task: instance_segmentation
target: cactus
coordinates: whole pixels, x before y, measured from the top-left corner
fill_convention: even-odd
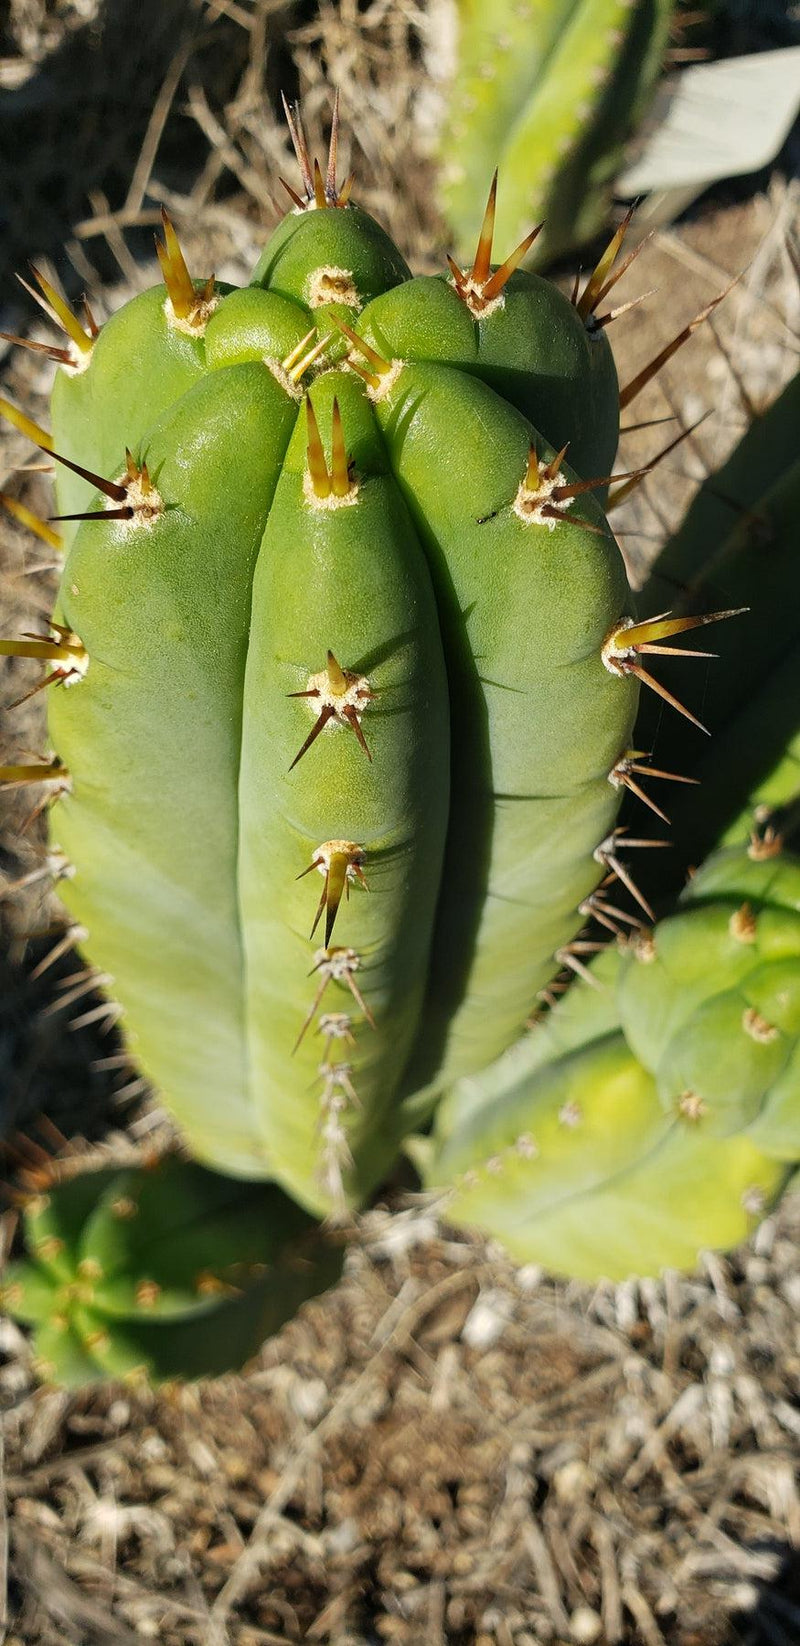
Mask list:
[[[164,282],[101,327],[80,320],[40,276],[40,296],[68,336],[57,349],[52,434],[5,401],[1,409],[59,465],[58,505],[68,550],[51,632],[0,641],[0,653],[44,663],[55,761],[5,768],[6,781],[43,783],[59,796],[47,866],[101,976],[111,978],[132,1047],[203,1164],[245,1179],[273,1178],[311,1212],[328,1215],[362,1203],[391,1167],[403,1136],[432,1112],[442,1089],[491,1065],[520,1035],[534,997],[561,963],[579,972],[597,944],[580,932],[610,873],[646,908],[627,855],[654,842],[616,827],[639,692],[645,658],[721,612],[637,622],[620,554],[595,494],[608,486],[623,406],[704,317],[698,315],[632,384],[618,388],[602,307],[618,276],[624,223],[574,301],[518,266],[531,235],[497,267],[493,262],[494,189],[470,268],[414,279],[389,239],[336,182],[336,114],[326,175],[309,158],[296,114],[289,117],[304,183],[244,291],[191,279],[168,218],[160,251]]]
[[[703,1248],[728,1248],[745,1239],[784,1187],[800,1154],[800,860],[761,858],[738,846],[713,855],[690,884],[678,912],[629,945],[624,957],[610,950],[590,974],[602,992],[578,982],[535,1031],[471,1089],[467,1081],[441,1116],[443,1136],[427,1169],[429,1184],[449,1188],[443,1211],[448,1221],[474,1226],[502,1240],[517,1261],[538,1261],[555,1272],[589,1279],[658,1273],[663,1267],[690,1268]]]
[[[786,598],[794,576],[794,523],[799,481],[795,432],[799,379],[793,381],[697,497],[682,527],[662,553],[641,599],[652,610],[681,590],[684,604],[759,590],[759,611],[747,620],[744,649],[721,630],[720,656],[709,675],[709,695],[723,722],[719,735],[688,760],[691,788],[675,792],[675,857],[686,866],[715,830],[717,848],[688,881],[675,912],[590,964],[584,977],[534,1025],[533,1033],[479,1079],[456,1084],[438,1107],[435,1140],[416,1145],[430,1186],[448,1187],[447,1218],[474,1224],[502,1239],[516,1257],[589,1278],[687,1266],[702,1247],[735,1245],[779,1194],[800,1156],[800,862],[789,851],[800,793],[800,650],[796,602]],[[648,760],[642,756],[628,775],[632,806],[654,801],[639,785]],[[646,747],[654,728],[650,700],[643,702],[635,739]],[[621,912],[602,902],[598,916],[613,930]],[[666,899],[675,879],[674,867],[655,888]],[[672,752],[669,722],[658,739]]]
[[[78,1386],[105,1377],[146,1376],[151,1379],[214,1375],[239,1366],[308,1299],[336,1281],[341,1267],[341,1251],[296,1204],[273,1185],[242,1185],[172,1156],[149,1168],[88,1170],[26,1200],[23,1218],[28,1255],[6,1268],[0,1293],[3,1308],[33,1327],[37,1370],[42,1379]]]
[[[531,251],[531,260],[542,264],[590,241],[605,225],[623,144],[647,108],[659,75],[674,7],[673,0],[495,0],[490,6],[478,0],[458,0],[458,57],[442,140],[441,202],[460,249],[469,244],[477,229],[476,206],[497,166],[502,178],[497,232],[513,243],[530,220],[543,220],[542,232]]]

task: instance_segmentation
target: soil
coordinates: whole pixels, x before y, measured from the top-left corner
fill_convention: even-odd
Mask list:
[[[27,1338],[11,1321],[0,1322],[0,1378],[7,1510],[0,1526],[0,1638],[12,1646],[115,1646],[150,1639],[176,1646],[416,1643],[435,1646],[795,1646],[800,1637],[800,1368],[799,1197],[789,1198],[746,1250],[725,1261],[709,1257],[694,1276],[591,1290],[511,1267],[501,1250],[447,1233],[430,1205],[399,1193],[358,1221],[340,1286],[302,1311],[242,1376],[148,1392],[118,1384],[73,1394],[36,1386]],[[340,86],[346,130],[342,170],[356,167],[361,200],[385,221],[416,268],[439,268],[446,238],[433,203],[432,131],[451,46],[447,0],[291,5],[269,0],[11,0],[0,29],[0,139],[11,138],[17,159],[0,207],[18,226],[8,241],[9,271],[25,255],[52,261],[69,290],[87,288],[101,315],[154,279],[149,237],[163,201],[178,220],[191,266],[241,280],[277,213],[271,197],[295,171],[274,103],[278,84],[301,91],[312,140],[322,138],[331,81]],[[619,515],[620,541],[638,578],[702,480],[797,367],[800,304],[789,248],[798,220],[798,186],[778,173],[749,197],[709,197],[680,227],[659,232],[619,288],[620,303],[653,286],[657,295],[613,326],[622,377],[628,377],[738,274],[742,277],[715,314],[637,402],[635,420],[676,419],[626,436],[619,466],[631,469],[711,408],[713,413],[653,475]],[[53,1137],[36,1119],[43,1111],[96,1162],[146,1151],[169,1127],[125,1058],[100,998],[87,993],[77,1031],[58,1008],[74,952],[33,978],[60,918],[39,867],[46,823],[23,790],[4,793],[0,835],[0,1072],[12,1179]],[[50,610],[56,572],[52,556],[4,517],[0,527],[0,632],[33,628]],[[49,477],[30,468],[31,445],[7,430],[0,436],[0,484],[47,514]],[[14,349],[1,360],[4,390],[45,422],[50,368]],[[0,724],[0,759],[45,748],[42,693]],[[5,279],[1,325],[47,337]],[[35,682],[35,671],[3,659],[0,686],[6,703]]]

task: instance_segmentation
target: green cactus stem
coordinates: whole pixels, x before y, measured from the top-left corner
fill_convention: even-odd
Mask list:
[[[646,110],[659,75],[674,7],[673,0],[495,0],[491,6],[476,0],[459,0],[458,61],[441,142],[443,162],[440,197],[460,250],[470,243],[477,228],[476,206],[497,166],[504,178],[498,202],[498,228],[504,239],[515,244],[530,222],[544,222],[529,256],[541,265],[589,241],[603,229],[609,211],[613,181],[620,164],[624,142]]]
[[[665,651],[696,622],[688,616],[637,625],[620,553],[600,506],[617,446],[619,390],[599,311],[613,281],[624,225],[573,302],[516,267],[518,252],[492,267],[493,193],[470,272],[413,279],[398,251],[336,181],[336,118],[326,174],[309,158],[296,113],[290,117],[304,184],[243,292],[190,277],[168,219],[160,254],[164,282],[77,344],[77,317],[60,316],[81,358],[56,362],[52,436],[6,408],[19,430],[53,452],[68,550],[51,632],[0,642],[0,653],[46,664],[52,740],[60,766],[50,866],[94,964],[113,984],[131,1046],[204,1165],[247,1179],[274,1178],[312,1212],[339,1215],[364,1200],[391,1168],[400,1141],[452,1081],[480,1072],[512,1045],[559,962],[581,973],[597,944],[582,928],[613,873],[640,899],[630,857],[655,841],[617,829],[620,765],[631,748],[643,654]]]
[[[106,1377],[162,1379],[207,1377],[238,1367],[307,1300],[337,1281],[341,1267],[341,1248],[275,1186],[241,1184],[174,1157],[147,1168],[85,1172],[29,1199],[22,1213],[27,1255],[6,1267],[0,1294],[4,1309],[33,1328],[36,1370],[43,1380],[78,1386]]]
[[[796,601],[788,610],[780,572],[793,577],[793,528],[795,382],[745,438],[725,468],[703,488],[685,524],[660,559],[643,599],[652,608],[675,596],[679,573],[692,566],[692,590],[676,606],[758,591],[759,607],[752,653],[722,630],[720,661],[730,706],[721,736],[706,744],[673,793],[680,807],[677,846],[688,855],[716,821],[718,849],[690,876],[676,910],[650,930],[632,928],[611,887],[587,900],[587,914],[627,939],[588,963],[574,987],[552,986],[532,1033],[483,1074],[455,1083],[438,1107],[434,1137],[414,1145],[429,1186],[446,1190],[446,1216],[501,1238],[516,1257],[589,1278],[647,1272],[692,1263],[703,1246],[724,1247],[742,1238],[781,1192],[800,1156],[800,863],[789,849],[800,817],[799,647]],[[652,803],[647,776],[677,777],[636,752],[622,761],[618,780],[629,790],[629,815]],[[653,727],[652,700],[643,701],[635,739],[646,747]],[[729,534],[700,531],[695,522],[718,518],[734,522]],[[668,720],[655,748],[677,753]],[[675,872],[656,887],[661,898]]]

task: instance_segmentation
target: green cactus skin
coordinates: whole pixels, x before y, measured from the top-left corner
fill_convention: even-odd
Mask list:
[[[9,1313],[33,1327],[37,1372],[42,1379],[77,1387],[106,1377],[163,1379],[207,1377],[240,1367],[303,1303],[337,1281],[341,1268],[342,1250],[278,1188],[231,1181],[191,1163],[169,1157],[153,1168],[87,1172],[31,1200],[23,1213],[27,1255],[6,1267],[0,1297]]]
[[[440,1119],[454,1129],[439,1139],[426,1164],[428,1186],[448,1190],[442,1208],[448,1223],[477,1227],[504,1242],[513,1257],[582,1279],[617,1279],[692,1266],[703,1248],[726,1249],[744,1239],[783,1189],[800,1149],[800,1110],[795,1059],[800,1025],[800,934],[795,887],[790,905],[756,901],[757,882],[770,898],[775,895],[772,881],[739,849],[709,861],[708,901],[692,888],[691,909],[665,921],[625,959],[609,952],[595,978],[605,986],[599,1007],[586,983],[578,983],[529,1039],[514,1048],[474,1090],[454,1091]],[[784,867],[789,883],[800,877],[800,862]]]
[[[568,444],[570,466],[585,479],[609,474],[615,457],[619,431],[619,391],[615,366],[605,330],[585,323],[572,303],[548,281],[525,270],[512,273],[497,304],[471,310],[459,296],[451,280],[439,276],[417,277],[368,303],[358,326],[359,332],[386,358],[441,363],[476,375],[521,412],[557,451]],[[553,359],[559,360],[557,374],[552,369]]]
[[[89,357],[80,357],[77,367],[57,371],[52,397],[52,419],[63,440],[63,455],[103,476],[115,476],[124,466],[125,447],[137,450],[147,429],[202,377],[204,369],[202,337],[192,337],[170,325],[165,314],[165,289],[159,286],[136,296],[103,325]],[[79,476],[62,469],[58,484],[58,504],[64,514],[89,508],[96,488]],[[69,542],[74,534],[74,523],[65,522],[65,539]]]
[[[65,901],[91,933],[94,957],[115,979],[131,1034],[146,1067],[153,1070],[200,1157],[224,1170],[248,1174],[265,1153],[249,1094],[242,991],[244,962],[237,899],[238,818],[236,788],[239,768],[244,671],[253,569],[296,407],[264,365],[246,364],[210,374],[179,400],[147,439],[166,508],[150,522],[90,520],[81,525],[67,559],[60,599],[65,620],[82,638],[92,660],[80,690],[60,691],[50,702],[50,732],[69,752],[67,763],[76,780],[59,819],[59,844],[82,871],[63,887]],[[208,450],[213,448],[219,468],[209,468]]]
[[[381,231],[326,180],[322,202],[300,147],[308,200],[278,228],[247,291],[193,284],[165,221],[164,287],[137,302],[133,343],[152,315],[155,340],[138,348],[142,362],[169,354],[169,369],[128,435],[116,400],[125,368],[99,336],[85,371],[64,371],[54,400],[56,453],[87,445],[107,470],[68,551],[59,600],[58,678],[80,676],[75,689],[52,692],[51,733],[72,785],[56,818],[55,839],[75,871],[62,890],[96,964],[112,977],[132,1046],[203,1164],[243,1178],[274,1177],[312,1212],[337,1214],[362,1201],[384,1176],[402,1139],[453,1081],[484,1069],[518,1037],[536,995],[581,932],[584,902],[604,876],[620,795],[612,772],[630,742],[639,686],[607,658],[632,609],[621,557],[591,488],[552,446],[548,405],[562,434],[585,389],[598,425],[583,424],[583,449],[613,452],[617,384],[604,340],[586,338],[611,262],[604,258],[575,310],[507,262],[492,273],[490,210],[470,275],[416,282]],[[519,407],[542,407],[542,432]],[[163,328],[179,331],[175,366]]]
[[[571,522],[569,509],[558,524],[516,507],[530,436],[529,426],[480,381],[438,366],[409,363],[376,403],[376,413],[400,483],[428,548],[448,662],[453,723],[451,820],[433,956],[428,1005],[410,1082],[443,1084],[491,1061],[512,1039],[530,1001],[552,971],[552,954],[569,940],[574,910],[598,882],[592,849],[609,833],[616,809],[607,777],[616,751],[627,744],[635,715],[636,690],[603,669],[601,643],[629,601],[620,559],[598,509],[582,497],[582,517],[589,516],[589,528]],[[583,723],[575,706],[584,699],[595,705]],[[503,579],[487,581],[487,567],[503,565]],[[480,459],[491,429],[491,462]],[[443,426],[450,434],[443,448],[436,437]],[[444,1043],[444,1061],[431,1066]]]
[[[442,141],[442,204],[463,253],[480,225],[476,202],[484,197],[493,170],[499,166],[503,180],[498,202],[498,229],[503,241],[514,245],[534,222],[545,221],[530,258],[540,265],[588,241],[604,227],[623,143],[647,107],[659,73],[674,6],[672,0],[522,0],[498,0],[489,7],[478,0],[459,0],[459,60]]]
[[[800,1154],[800,862],[781,846],[781,832],[796,830],[800,777],[800,662],[796,601],[787,616],[780,567],[791,580],[795,517],[785,502],[795,478],[796,382],[748,434],[725,468],[702,489],[685,525],[665,551],[642,598],[646,609],[664,608],[685,565],[694,569],[692,606],[760,590],[754,658],[721,629],[720,664],[735,705],[722,734],[688,769],[704,781],[679,812],[678,848],[688,853],[712,817],[722,829],[719,849],[691,876],[675,913],[620,952],[611,949],[590,964],[594,989],[579,981],[494,1068],[451,1086],[437,1109],[435,1135],[410,1150],[431,1187],[450,1186],[446,1216],[455,1223],[471,1223],[504,1240],[514,1255],[584,1277],[621,1275],[692,1262],[702,1246],[735,1243],[781,1190]],[[591,1128],[606,1123],[619,1148],[614,1163],[572,1201],[572,1184],[601,1160]],[[692,519],[730,522],[730,498],[738,518],[727,538],[697,529]],[[654,717],[645,700],[634,736],[646,748]],[[662,735],[672,759],[671,726],[665,721]],[[725,582],[712,576],[722,560]],[[774,655],[766,643],[772,624]]]
[[[446,828],[450,749],[447,689],[437,613],[426,561],[390,469],[363,386],[352,373],[330,371],[319,377],[310,394],[320,429],[329,430],[336,401],[358,479],[346,496],[315,500],[307,484],[306,417],[299,419],[286,456],[256,569],[245,690],[245,722],[242,752],[240,890],[242,908],[254,912],[245,922],[250,1060],[255,1090],[282,1091],[287,1101],[272,1105],[262,1118],[275,1170],[304,1202],[315,1193],[308,1174],[309,1144],[319,1124],[318,1068],[323,1061],[318,1024],[311,1025],[294,1057],[290,1053],[309,1006],[309,932],[320,886],[318,877],[297,879],[329,838],[357,843],[365,855],[366,894],[356,885],[346,909],[346,939],[363,958],[358,980],[378,1026],[371,1032],[353,1000],[352,1038],[340,1037],[334,1045],[359,1097],[346,1145],[358,1161],[369,1162],[367,1178],[354,1177],[351,1190],[359,1199],[393,1160],[394,1140],[386,1119],[399,1073],[411,1049],[421,1010]],[[311,725],[290,695],[303,690],[329,648],[368,675],[378,695],[369,711],[371,766],[354,736],[328,733],[290,773],[291,762]],[[338,1184],[334,1148],[327,1163],[332,1193]],[[334,1012],[341,1004],[327,1001],[321,1009]]]
[[[754,1131],[763,1152],[776,1160],[794,1160],[800,1153],[800,1089],[791,1070],[800,1030],[800,862],[785,853],[761,857],[758,841],[751,847],[732,846],[712,856],[688,883],[680,912],[661,923],[638,964],[634,953],[624,959],[617,994],[622,1026],[629,1046],[654,1076],[664,1109],[696,1115],[707,1137]],[[771,1136],[770,1113],[776,1088],[781,1116],[780,1135]],[[786,1134],[786,1097],[793,1082],[793,1130]]]
[[[396,247],[375,220],[355,205],[323,212],[296,209],[288,214],[274,232],[257,265],[252,278],[253,283],[294,299],[313,311],[324,304],[341,302],[355,314],[372,298],[410,278],[410,270]]]

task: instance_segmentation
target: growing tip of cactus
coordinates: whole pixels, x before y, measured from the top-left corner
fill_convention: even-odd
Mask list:
[[[358,487],[351,460],[346,451],[341,414],[338,399],[334,396],[332,409],[330,469],[327,463],[318,425],[311,399],[306,398],[307,429],[307,469],[305,491],[308,502],[314,507],[334,508],[356,502]]]
[[[448,253],[447,260],[455,292],[473,315],[485,319],[502,304],[504,291],[511,276],[519,266],[542,230],[542,223],[533,228],[499,267],[492,269],[492,260],[498,179],[498,170],[494,170],[472,267],[463,271]]]
[[[168,324],[192,337],[201,337],[211,316],[219,305],[214,274],[196,287],[189,272],[176,231],[166,209],[162,206],[161,213],[164,241],[155,236],[155,246],[167,294],[164,307]]]

